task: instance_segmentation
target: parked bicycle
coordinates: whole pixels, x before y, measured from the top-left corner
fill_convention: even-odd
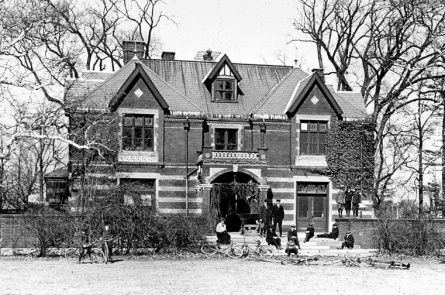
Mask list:
[[[299,257],[294,257],[285,259],[281,261],[281,264],[284,265],[290,265],[288,264],[295,265],[303,265],[303,264],[307,266],[313,262],[317,262],[320,260],[319,257],[315,256],[301,256]]]
[[[336,264],[340,265],[344,265],[348,267],[360,267],[362,262],[363,261],[359,258],[361,257],[354,258],[346,255],[342,258],[336,258],[330,259],[324,262],[323,261],[323,265],[336,265]]]
[[[219,254],[230,257],[231,258],[240,258],[243,254],[241,249],[237,248],[234,247],[232,241],[229,245],[214,243],[205,243],[200,247],[201,253],[202,253],[208,257],[213,257],[218,254]]]
[[[234,248],[236,253],[242,253],[240,257],[238,258],[242,258],[246,259],[251,258],[260,260],[269,261],[274,258],[274,252],[270,246],[262,245],[260,240],[257,240],[254,244],[250,243],[247,243],[244,239],[243,243],[235,245],[233,248]]]
[[[387,268],[387,269],[391,268],[400,269],[404,269],[409,270],[410,268],[410,263],[404,263],[399,261],[391,260],[378,259],[374,258],[370,258],[367,262],[368,262],[370,266],[383,268]]]
[[[78,263],[82,263],[87,257],[93,263],[108,263],[108,256],[101,250],[102,246],[100,242],[98,243],[97,242],[89,244],[78,247],[65,248],[65,259],[75,259]]]

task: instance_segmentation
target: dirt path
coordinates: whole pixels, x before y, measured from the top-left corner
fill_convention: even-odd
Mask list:
[[[410,270],[393,270],[366,268],[349,268],[342,266],[305,266],[283,265],[264,262],[227,260],[154,260],[146,259],[122,261],[107,265],[99,264],[86,264],[78,265],[73,262],[61,260],[25,260],[0,258],[0,294],[287,294],[433,294],[439,294],[445,292],[445,264],[425,261],[412,261]],[[349,285],[349,290],[345,292],[345,285]]]

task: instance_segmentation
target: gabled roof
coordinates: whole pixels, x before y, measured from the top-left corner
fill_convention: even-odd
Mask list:
[[[291,115],[295,113],[304,101],[309,93],[316,84],[338,116],[342,116],[343,112],[338,103],[333,96],[331,92],[326,85],[318,73],[314,72],[308,78],[301,81],[296,87],[284,111],[287,114]]]
[[[203,81],[204,84],[217,78],[218,75],[222,68],[227,64],[227,65],[233,74],[236,80],[239,82],[243,79],[235,67],[226,54],[224,54],[217,62],[211,70],[207,74],[204,78]]]
[[[120,104],[127,95],[133,84],[136,81],[140,78],[147,84],[148,88],[152,91],[153,95],[157,101],[164,110],[168,110],[169,106],[168,105],[161,94],[148,75],[140,62],[135,62],[135,67],[132,73],[128,76],[126,80],[121,86],[114,97],[110,101],[108,107],[114,111]]]
[[[76,100],[80,102],[82,108],[93,109],[98,109],[105,110],[115,105],[121,96],[125,94],[127,90],[126,88],[136,77],[141,77],[149,86],[154,93],[163,108],[167,108],[171,110],[180,110],[186,112],[205,112],[200,108],[153,72],[152,70],[137,59],[133,59],[112,75],[105,74],[107,78],[98,84],[96,80],[96,87],[91,87],[84,91],[88,84],[85,80],[78,80],[73,84],[72,88],[68,89],[67,97],[71,100]]]
[[[200,61],[166,60],[155,59],[141,61],[132,59],[115,73],[88,72],[82,79],[75,80],[71,88],[67,89],[67,99],[74,99],[81,102],[81,108],[108,110],[109,106],[115,107],[134,79],[142,78],[156,94],[159,103],[170,112],[181,113],[200,114],[204,116],[226,116],[247,117],[251,115],[281,118],[285,118],[295,112],[314,85],[318,86],[327,98],[333,109],[345,118],[363,118],[367,115],[361,95],[357,93],[347,92],[335,92],[331,86],[327,87],[316,73],[309,75],[300,69],[287,66],[232,63],[225,54],[218,62]],[[206,79],[215,78],[219,74],[219,70],[225,63],[235,75],[242,77],[242,81],[238,83],[242,91],[238,94],[237,102],[212,102],[211,92],[202,82]]]

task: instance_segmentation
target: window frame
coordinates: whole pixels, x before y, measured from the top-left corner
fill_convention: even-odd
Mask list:
[[[220,151],[237,151],[239,146],[238,141],[238,132],[239,130],[235,128],[215,128],[214,133],[214,149]],[[235,137],[235,142],[234,149],[229,149],[229,145],[233,145],[234,144],[229,144],[229,132],[233,130]],[[223,131],[224,133],[224,141],[223,143],[219,143],[217,142],[218,138],[218,134],[216,133]],[[224,144],[224,148],[219,148],[218,145],[222,145],[220,144]]]
[[[237,102],[237,82],[235,78],[231,77],[219,77],[215,79],[215,80],[212,84],[213,91],[212,92],[212,101],[217,102]],[[232,86],[232,89],[221,89],[217,87],[218,83],[223,81],[225,83],[230,82]],[[231,95],[231,99],[227,99],[226,96],[229,92]],[[218,93],[222,93],[220,95],[221,98],[218,98]]]
[[[327,136],[329,128],[329,121],[325,120],[301,120],[299,123],[299,156],[322,156],[326,155]],[[324,135],[324,142],[320,142],[320,135]],[[306,128],[307,129],[303,130],[303,124],[306,124]],[[316,124],[316,130],[313,129],[313,124]],[[324,131],[321,127],[323,124],[325,127]],[[303,141],[303,133],[306,139]]]
[[[126,185],[136,185],[145,187],[148,190],[140,193],[140,201],[139,206],[147,208],[151,210],[155,210],[156,194],[156,178],[119,178],[119,186]],[[124,199],[123,200],[124,204],[129,205],[135,205],[136,203],[133,198],[134,197],[127,195],[123,195]],[[143,195],[150,195],[149,205],[147,201],[148,200],[144,200]]]
[[[154,137],[155,137],[154,130],[154,122],[155,116],[152,114],[122,114],[122,126],[121,149],[123,151],[130,151],[149,152],[153,152],[155,148]],[[127,149],[126,136],[126,130],[130,130],[131,134],[130,137],[131,147]],[[142,125],[136,125],[136,118],[142,117]],[[141,128],[140,132],[140,136],[136,138],[136,134],[137,128]],[[126,118],[131,118],[131,125],[126,122]],[[151,137],[147,137],[147,132],[151,130]],[[137,140],[140,140],[139,149],[136,143]],[[151,143],[149,146],[146,142],[150,139]],[[147,124],[147,119],[150,119],[150,123]]]

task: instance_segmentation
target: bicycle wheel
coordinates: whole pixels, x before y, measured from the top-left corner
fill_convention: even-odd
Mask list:
[[[273,250],[267,247],[263,247],[263,246],[258,249],[258,253],[259,255],[264,257],[267,258],[271,258],[275,255],[274,254]]]
[[[215,255],[218,251],[217,247],[216,245],[208,244],[203,244],[200,249],[201,253],[202,253],[207,256],[211,256]]]
[[[64,255],[65,259],[69,259],[76,258],[76,261],[80,254],[79,249],[80,248],[66,248],[65,251]]]
[[[230,246],[232,247],[228,247],[225,252],[227,256],[233,259],[237,258],[241,258],[243,255],[243,250],[242,246]]]
[[[281,261],[282,266],[283,265],[286,265],[293,264],[293,259],[285,259]]]
[[[101,263],[106,262],[106,259],[104,254],[102,250],[98,248],[94,248],[91,250],[91,254],[90,258],[93,263]]]

